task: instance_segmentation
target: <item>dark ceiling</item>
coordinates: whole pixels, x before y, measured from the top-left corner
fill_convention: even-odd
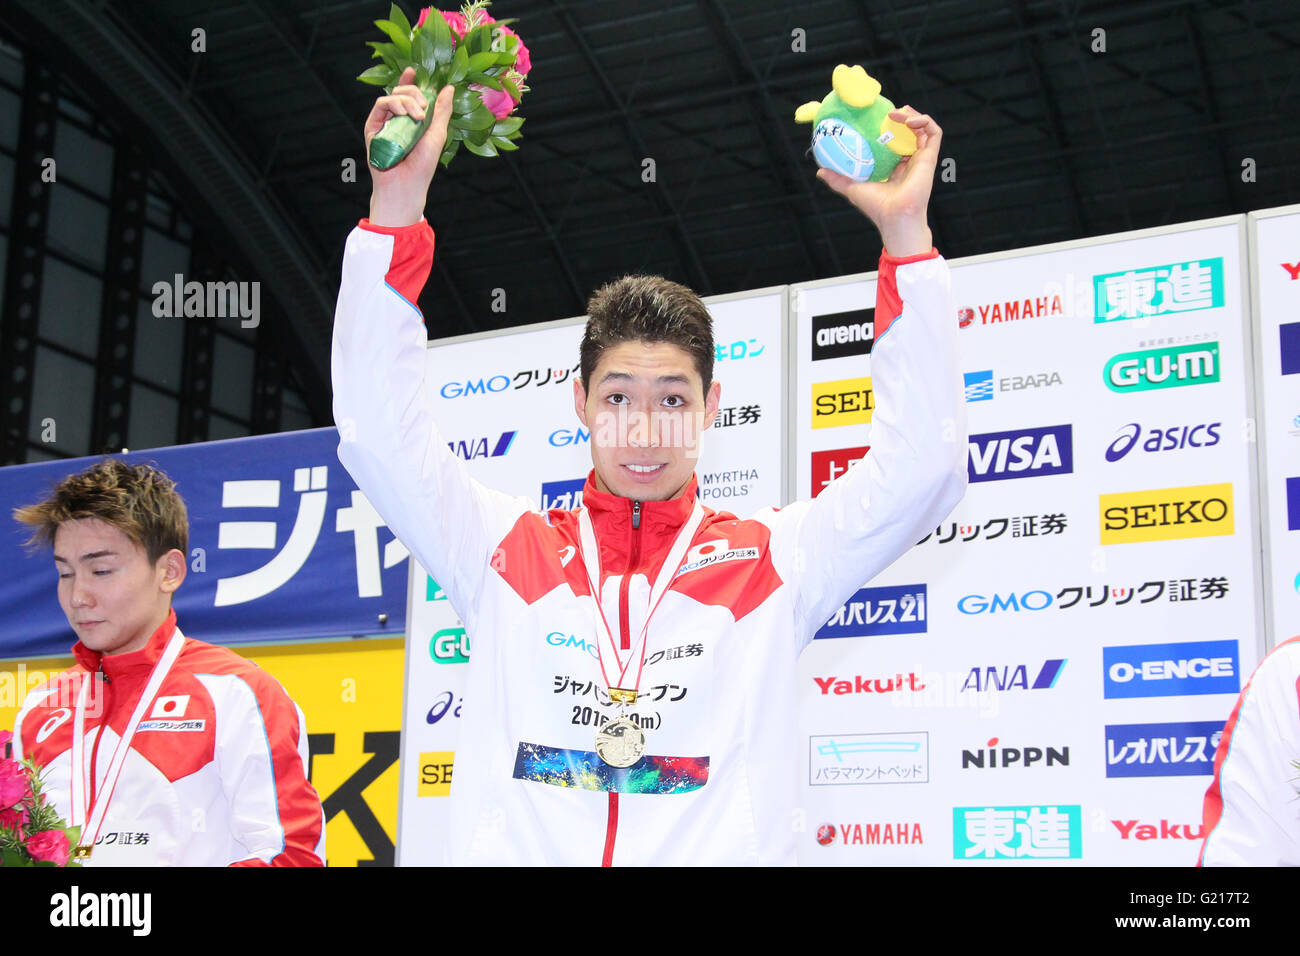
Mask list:
[[[493,160],[462,154],[434,180],[428,212],[440,242],[433,275],[421,301],[433,337],[579,315],[592,288],[627,271],[657,272],[713,295],[872,269],[880,243],[860,216],[814,179],[806,128],[791,120],[796,105],[823,96],[836,63],[860,63],[881,80],[887,96],[929,112],[940,122],[954,178],[937,183],[930,213],[937,245],[950,258],[1230,214],[1300,201],[1299,83],[1300,5],[1287,2],[899,2],[715,0],[628,3],[593,0],[498,0],[490,12],[515,19],[535,64],[521,112],[527,119],[519,152]],[[197,2],[193,0],[6,0],[0,21],[155,155],[199,230],[220,236],[282,303],[304,352],[298,369],[318,408],[328,403],[328,340],[341,251],[347,231],[366,211],[369,188],[359,130],[376,91],[353,80],[370,63],[364,41],[382,38],[370,21],[388,15],[384,0]],[[194,29],[206,33],[206,52],[191,51]],[[343,181],[347,158],[358,161],[357,182]],[[497,289],[505,290],[506,311],[491,309]],[[646,159],[654,159],[655,181],[642,180]]]

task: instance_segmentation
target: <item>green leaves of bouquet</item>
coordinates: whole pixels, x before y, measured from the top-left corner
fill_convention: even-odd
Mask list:
[[[415,68],[415,81],[430,103],[422,122],[405,115],[392,116],[371,142],[369,161],[376,169],[390,169],[402,160],[431,124],[436,93],[449,83],[456,87],[448,139],[439,160],[445,167],[462,146],[479,156],[496,156],[501,150],[515,150],[524,118],[511,115],[528,87],[523,84],[531,66],[528,50],[507,24],[514,21],[496,21],[484,11],[488,0],[466,4],[458,13],[426,8],[413,28],[396,3],[391,8],[388,20],[374,21],[389,42],[368,42],[380,64],[356,77],[363,83],[384,87],[390,93],[407,67]]]

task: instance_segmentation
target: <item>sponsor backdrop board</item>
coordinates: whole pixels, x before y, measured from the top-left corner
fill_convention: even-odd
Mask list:
[[[1249,332],[1246,324],[1243,217],[955,262],[952,275],[970,412],[969,492],[946,522],[857,594],[824,626],[800,662],[807,760],[799,855],[802,864],[965,865],[1048,863],[1185,865],[1193,862],[1217,736],[1257,656],[1262,610],[1257,586]],[[874,276],[855,276],[793,288],[796,491],[809,494],[871,452],[869,335]]]
[[[1269,647],[1300,634],[1300,526],[1300,205],[1250,215],[1256,325],[1255,349],[1259,399],[1259,427],[1265,546],[1269,569],[1264,582],[1270,629]]]
[[[577,507],[591,463],[590,436],[575,416],[573,387],[584,320],[577,319],[433,343],[428,351],[428,395],[443,437],[483,483],[508,493],[525,496],[541,509]],[[715,379],[722,384],[719,417],[705,439],[697,472],[702,503],[743,517],[785,500],[783,487],[785,290],[777,289],[706,299],[715,324]],[[464,666],[472,652],[473,640],[436,583],[412,561],[409,595],[409,634],[405,682],[398,860],[400,865],[435,865],[442,861],[442,835],[447,825],[447,801],[435,799],[449,795],[460,714],[474,702],[463,700]],[[558,632],[536,638],[556,642],[578,639]]]

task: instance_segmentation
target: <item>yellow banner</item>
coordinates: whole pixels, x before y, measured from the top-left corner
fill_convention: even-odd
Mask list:
[[[310,739],[311,779],[322,799],[327,818],[326,851],[330,866],[354,866],[364,860],[392,866],[397,825],[398,771],[403,670],[403,638],[232,648],[274,676],[303,710]],[[24,696],[55,673],[72,666],[72,658],[51,658],[0,663],[0,728],[11,729]]]
[[[1222,483],[1100,495],[1100,544],[1129,543],[1179,539],[1207,536],[1230,535],[1234,533],[1233,494],[1231,483]]]
[[[874,406],[874,399],[871,377],[858,378],[817,383],[812,385],[812,429],[871,423]]]
[[[417,793],[418,797],[442,797],[449,796],[453,770],[454,752],[428,752],[420,754],[420,774]]]

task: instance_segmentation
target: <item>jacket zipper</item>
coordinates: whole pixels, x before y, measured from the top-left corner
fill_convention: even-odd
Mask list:
[[[620,645],[623,650],[630,650],[630,631],[628,622],[629,606],[629,589],[630,579],[637,566],[639,560],[640,540],[639,528],[641,516],[642,502],[636,499],[632,504],[632,528],[634,532],[630,560],[620,585]],[[609,794],[606,841],[602,858],[602,867],[611,867],[615,839],[617,831],[618,809],[618,793],[611,790]]]

